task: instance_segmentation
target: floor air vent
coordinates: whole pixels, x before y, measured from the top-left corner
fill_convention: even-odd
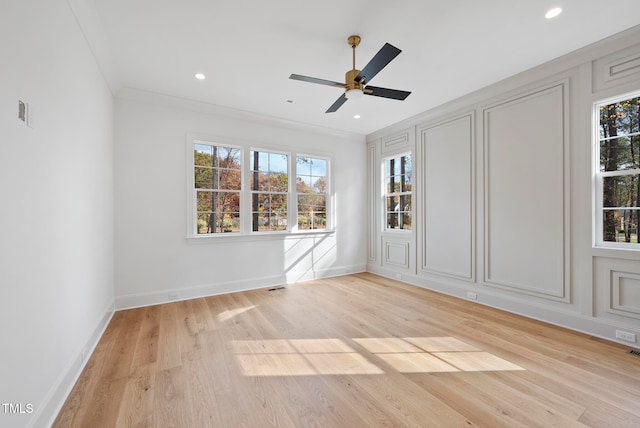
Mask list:
[[[279,290],[285,289],[285,287],[283,286],[279,286],[277,287],[269,288],[268,290],[269,292]]]
[[[640,357],[640,351],[638,350],[631,349],[626,352],[629,354],[638,357]]]

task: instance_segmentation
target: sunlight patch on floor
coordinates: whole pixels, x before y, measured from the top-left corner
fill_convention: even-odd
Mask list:
[[[242,307],[244,308],[239,308],[231,310],[224,311],[217,315],[217,320],[220,322],[224,322],[229,320],[236,316],[246,312],[255,308],[257,307],[253,304],[252,306]]]
[[[382,370],[339,339],[293,339],[289,340],[241,340],[231,342],[242,373],[246,376],[297,376],[320,375],[361,374],[382,374]]]
[[[238,340],[231,343],[240,369],[245,376],[291,376],[384,374],[386,369],[375,363],[378,359],[383,365],[401,373],[426,373],[525,370],[519,366],[452,337],[409,337],[403,338],[393,337],[391,338],[352,338],[353,342],[368,351],[363,354],[340,339],[285,339],[263,340]]]

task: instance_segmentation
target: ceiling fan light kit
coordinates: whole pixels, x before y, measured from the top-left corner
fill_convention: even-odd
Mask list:
[[[348,43],[352,48],[352,69],[345,72],[345,83],[338,82],[294,74],[290,74],[290,79],[336,87],[343,88],[345,91],[329,108],[325,113],[329,113],[337,111],[348,99],[356,99],[361,98],[365,95],[369,95],[399,100],[405,100],[411,92],[370,86],[368,84],[376,74],[377,74],[399,54],[401,50],[387,43],[378,52],[365,67],[361,70],[356,69],[355,55],[356,47],[361,43],[361,38],[357,35],[352,35],[347,38]]]

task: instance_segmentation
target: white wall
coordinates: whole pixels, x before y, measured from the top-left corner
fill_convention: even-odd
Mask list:
[[[115,262],[116,306],[122,308],[166,302],[170,292],[183,299],[365,270],[365,176],[365,152],[364,137],[285,123],[202,104],[126,89],[115,100]],[[335,233],[304,237],[276,235],[256,237],[224,237],[187,240],[187,205],[188,201],[187,176],[192,170],[186,163],[186,143],[188,133],[215,140],[219,136],[249,148],[293,150],[312,155],[329,155],[332,160],[332,181],[335,192]]]
[[[604,249],[592,246],[592,112],[593,102],[640,89],[640,27],[636,27],[573,53],[367,136],[369,189],[372,195],[380,195],[381,179],[377,170],[383,157],[410,150],[414,153],[414,227],[411,232],[383,231],[381,198],[369,198],[367,270],[463,298],[475,293],[478,302],[613,340],[617,329],[630,332],[640,338],[640,251]]]
[[[67,3],[62,0],[24,0],[3,8],[0,17],[0,188],[0,324],[2,329],[0,357],[0,402],[22,406],[23,414],[8,414],[5,407],[0,407],[0,427],[45,426],[65,398],[82,365],[82,350],[91,348],[108,320],[113,307],[113,190],[112,96]],[[33,107],[33,130],[17,119],[19,98]]]

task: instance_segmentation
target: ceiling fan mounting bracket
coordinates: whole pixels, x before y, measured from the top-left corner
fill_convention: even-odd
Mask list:
[[[360,36],[356,35],[352,35],[348,37],[348,43],[352,48],[356,47],[360,44],[361,40]]]

